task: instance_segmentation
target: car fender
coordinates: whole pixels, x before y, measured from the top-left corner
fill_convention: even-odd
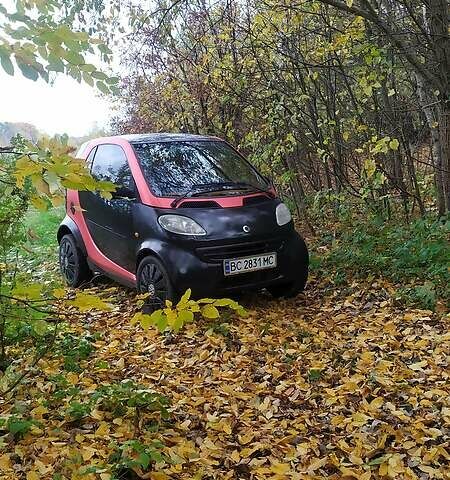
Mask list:
[[[136,269],[140,262],[145,256],[152,255],[158,257],[165,265],[168,259],[166,254],[164,250],[169,247],[168,243],[161,239],[153,238],[155,239],[147,239],[139,244],[136,253],[136,263],[137,261]]]
[[[71,219],[67,214],[59,226],[57,233],[57,240],[59,245],[61,240],[64,235],[69,233],[73,235],[78,246],[83,253],[83,254],[87,256],[87,251],[80,231],[77,225],[72,218]]]
[[[137,253],[136,271],[141,260],[146,256],[151,255],[157,257],[165,266],[171,278],[175,283],[179,281],[180,276],[185,276],[187,271],[197,265],[198,260],[193,253],[177,246],[162,239],[147,239],[140,244]]]

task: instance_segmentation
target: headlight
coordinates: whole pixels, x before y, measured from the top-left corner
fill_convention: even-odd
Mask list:
[[[166,214],[168,215],[163,215],[158,218],[159,224],[166,230],[173,233],[184,235],[206,235],[206,232],[200,225],[190,218],[184,216],[178,215]]]
[[[289,209],[283,202],[276,207],[276,219],[279,226],[285,225],[286,224],[290,222],[292,218]]]

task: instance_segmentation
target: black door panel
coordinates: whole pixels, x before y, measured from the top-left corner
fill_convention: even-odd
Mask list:
[[[135,257],[136,239],[134,235],[133,220],[133,207],[136,200],[118,198],[106,199],[96,192],[79,192],[80,204],[84,211],[83,213],[90,233],[95,243],[102,253],[112,261],[131,272],[135,272]],[[99,145],[93,159],[91,172],[94,177],[100,180],[105,180],[113,182],[119,187],[135,188],[125,154],[119,145]]]

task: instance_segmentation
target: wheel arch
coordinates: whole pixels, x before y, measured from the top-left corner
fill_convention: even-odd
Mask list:
[[[83,253],[83,254],[87,256],[87,251],[80,231],[78,227],[74,221],[68,216],[66,216],[60,225],[57,231],[57,240],[59,245],[63,236],[67,234],[71,234],[75,239],[77,245]]]
[[[139,251],[136,257],[136,273],[140,263],[145,257],[150,256],[156,257],[159,260],[164,264],[164,260],[159,256],[155,250],[146,246],[147,247],[144,247],[140,250]]]
[[[140,243],[139,247],[137,248],[136,259],[136,273],[140,263],[144,257],[148,256],[152,256],[158,259],[164,266],[168,272],[171,278],[173,278],[176,276],[176,272],[173,267],[171,260],[171,248],[169,244],[165,242],[155,238],[151,239],[147,239]]]

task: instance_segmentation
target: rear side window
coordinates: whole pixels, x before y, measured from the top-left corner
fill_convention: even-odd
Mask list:
[[[133,184],[131,171],[129,167],[126,155],[120,146],[109,144],[104,145],[98,145],[91,171],[93,177],[98,180],[111,182],[118,186],[122,186],[132,188]]]

